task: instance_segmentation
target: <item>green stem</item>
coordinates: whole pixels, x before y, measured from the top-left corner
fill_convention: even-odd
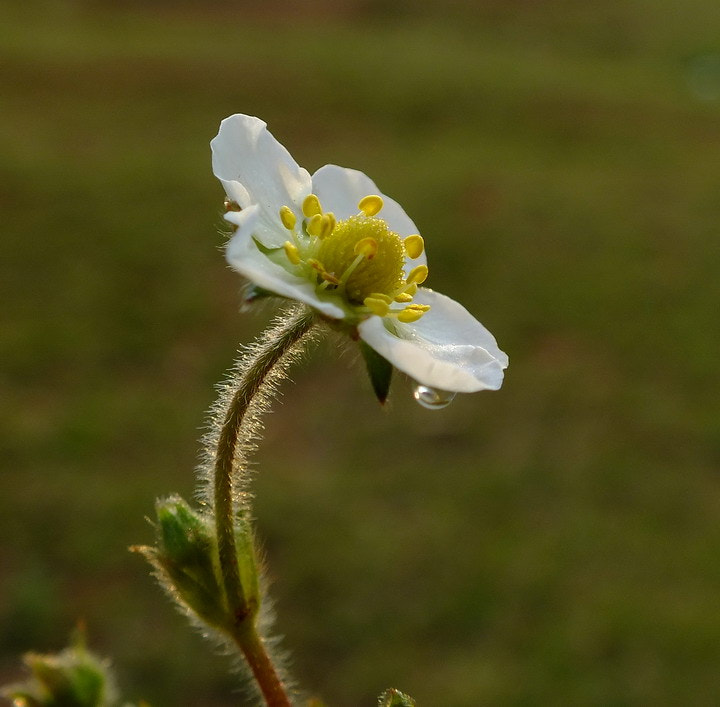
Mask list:
[[[234,488],[237,447],[242,424],[255,397],[282,358],[309,332],[315,320],[314,312],[304,307],[290,314],[287,319],[274,329],[269,331],[243,364],[237,388],[228,405],[218,442],[214,468],[214,510],[220,567],[229,608],[234,618],[233,636],[253,673],[268,707],[289,707],[290,703],[276,670],[256,629],[255,623],[258,607],[252,605],[245,595],[240,578],[236,550]]]

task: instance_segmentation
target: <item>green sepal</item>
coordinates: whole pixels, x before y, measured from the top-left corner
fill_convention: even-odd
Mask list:
[[[382,693],[378,700],[378,707],[416,707],[416,703],[414,699],[396,689],[392,688]]]
[[[360,350],[363,356],[374,392],[378,400],[381,404],[385,403],[388,396],[393,370],[393,366],[381,355],[361,339],[359,343]]]
[[[253,237],[253,241],[260,252],[267,256],[271,256],[284,251],[283,247],[277,247],[271,248],[265,245],[257,238]]]
[[[284,247],[269,247],[260,242],[257,238],[253,238],[253,241],[258,250],[273,263],[287,270],[290,265]],[[276,297],[281,296],[276,293],[272,292],[269,294]]]
[[[243,595],[243,599],[249,615],[255,616],[260,608],[260,590],[258,562],[253,533],[250,521],[245,516],[238,516],[235,521],[235,535],[236,553],[240,583]]]
[[[157,547],[139,547],[131,548],[143,554],[157,569],[159,578],[169,592],[183,606],[212,626],[224,628],[229,620],[216,565],[217,550],[213,524],[209,516],[195,511],[181,497],[173,496],[166,499],[161,499],[156,502],[157,524]]]
[[[278,295],[271,291],[260,287],[251,283],[246,286],[243,292],[243,299],[246,304],[252,303],[258,300],[270,297],[278,297]]]

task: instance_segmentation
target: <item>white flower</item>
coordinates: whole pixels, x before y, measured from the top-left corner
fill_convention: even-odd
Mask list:
[[[221,180],[229,200],[225,218],[236,230],[225,251],[229,265],[263,290],[303,302],[365,342],[391,364],[425,386],[449,392],[470,392],[500,388],[508,359],[487,329],[456,301],[421,286],[428,274],[422,236],[398,203],[382,194],[367,176],[358,171],[327,164],[312,175],[299,166],[258,118],[238,114],[225,119],[211,144],[214,174]]]

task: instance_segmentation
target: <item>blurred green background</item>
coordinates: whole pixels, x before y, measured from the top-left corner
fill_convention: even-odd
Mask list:
[[[0,11],[0,395],[0,682],[19,678],[22,651],[60,649],[77,619],[86,621],[94,649],[112,658],[125,696],[159,705],[232,705],[241,702],[227,663],[171,609],[128,544],[150,542],[154,498],[176,491],[190,498],[204,413],[239,344],[250,341],[267,323],[272,308],[240,313],[240,279],[226,268],[220,249],[222,190],[210,172],[209,142],[222,118],[234,112],[257,114],[310,172],[329,161],[362,170],[405,206],[428,242],[432,287],[462,301],[496,336],[512,361],[502,391],[461,397],[442,413],[423,410],[411,400],[411,385],[398,375],[387,411],[375,403],[354,349],[339,357],[334,345],[319,346],[292,374],[257,455],[256,512],[270,567],[280,632],[300,685],[336,706],[372,705],[382,688],[397,686],[427,706],[719,704],[720,698],[720,416],[718,412],[720,331],[720,4],[715,0],[522,1],[318,0],[306,3],[5,2]]]

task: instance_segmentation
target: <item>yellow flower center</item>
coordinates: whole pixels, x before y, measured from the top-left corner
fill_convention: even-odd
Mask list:
[[[323,265],[325,270],[340,279],[344,273],[349,272],[344,281],[344,293],[350,303],[360,304],[375,292],[392,297],[401,286],[403,279],[403,268],[405,257],[402,241],[398,235],[389,229],[385,221],[378,218],[359,215],[337,223],[332,232],[320,242],[316,257]]]
[[[414,322],[429,310],[428,306],[411,303],[418,286],[427,278],[428,271],[426,265],[419,265],[405,275],[404,268],[406,257],[417,259],[424,250],[423,238],[417,234],[402,238],[390,229],[383,219],[376,216],[383,206],[382,198],[375,195],[366,196],[358,204],[359,213],[338,223],[331,212],[324,213],[317,196],[311,193],[304,201],[302,207],[304,219],[299,229],[294,212],[286,205],[281,208],[279,214],[283,227],[290,232],[292,238],[283,245],[289,268],[295,273],[311,280],[319,292],[340,297],[361,317],[374,315],[394,317],[403,322]],[[403,308],[392,308],[393,303],[403,303]]]

